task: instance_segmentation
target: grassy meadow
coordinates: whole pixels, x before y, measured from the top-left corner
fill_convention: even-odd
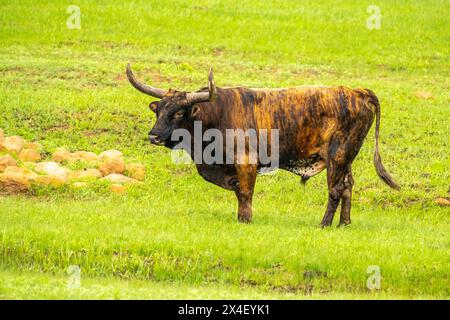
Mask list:
[[[450,62],[449,1],[231,1],[176,0],[160,1],[10,1],[0,0],[0,126],[7,135],[18,135],[42,143],[49,153],[59,147],[97,152],[119,148],[127,157],[146,164],[146,182],[121,196],[111,194],[102,184],[86,190],[36,190],[30,194],[0,197],[0,299],[81,298],[147,298],[333,299],[342,298],[359,299],[450,298],[450,209],[433,203],[436,197],[449,197],[450,179]],[[203,181],[193,165],[172,164],[169,149],[150,145],[146,137],[156,118],[147,106],[151,100],[131,87],[124,74],[126,62],[131,62],[138,78],[159,87],[192,90],[205,86],[209,67],[214,66],[216,86],[284,87],[308,84],[371,88],[381,101],[381,152],[384,164],[403,188],[399,193],[391,190],[377,178],[373,164],[374,135],[373,127],[352,167],[355,180],[351,226],[344,228],[333,228],[318,229],[328,199],[325,172],[301,185],[299,177],[286,172],[258,177],[254,200],[254,222],[249,225],[237,223],[235,194]],[[381,9],[380,30],[366,28],[367,7],[373,3]],[[81,29],[68,29],[66,8],[73,3],[81,9]],[[379,266],[382,278],[380,290],[367,289],[368,266]],[[69,265],[77,265],[81,270],[81,288],[67,288]]]

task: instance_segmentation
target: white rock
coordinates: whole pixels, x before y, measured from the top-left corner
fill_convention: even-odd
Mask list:
[[[109,158],[122,158],[123,156],[122,152],[121,152],[117,150],[108,150],[99,154],[98,159],[98,160],[102,162],[103,161]]]
[[[41,163],[37,163],[35,167],[35,171],[42,174],[53,175],[57,175],[66,176],[68,172],[69,171],[65,168],[61,167],[58,163],[54,162],[39,162]]]

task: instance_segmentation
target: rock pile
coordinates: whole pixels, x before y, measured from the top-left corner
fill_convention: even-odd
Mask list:
[[[67,185],[75,189],[85,189],[93,182],[98,180],[109,182],[111,192],[119,194],[126,193],[126,185],[141,183],[145,177],[145,165],[126,162],[122,152],[115,150],[108,150],[98,154],[87,151],[80,151],[72,152],[63,148],[59,148],[52,153],[50,159],[44,159],[44,149],[42,145],[36,142],[29,142],[19,136],[6,136],[0,128],[0,194],[11,194],[29,191],[34,185],[44,187],[57,188]],[[67,166],[74,166],[82,169],[72,170]]]

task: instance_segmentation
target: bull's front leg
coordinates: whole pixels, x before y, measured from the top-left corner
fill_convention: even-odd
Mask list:
[[[239,222],[249,223],[252,219],[252,198],[256,179],[257,173],[257,165],[236,165],[237,176],[239,183],[235,191],[238,201],[238,218]]]

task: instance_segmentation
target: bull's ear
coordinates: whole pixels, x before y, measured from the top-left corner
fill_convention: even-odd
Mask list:
[[[192,108],[191,113],[191,117],[194,118],[195,118],[195,116],[199,114],[200,110],[200,107],[196,105],[195,104]]]
[[[150,110],[156,113],[157,107],[158,109],[159,101],[154,101],[150,103],[149,106]]]

